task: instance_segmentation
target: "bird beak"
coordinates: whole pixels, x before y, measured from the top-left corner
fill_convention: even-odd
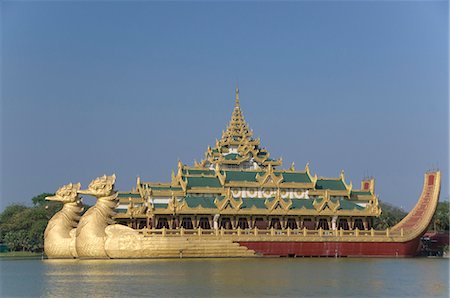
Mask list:
[[[80,194],[91,195],[95,195],[88,189],[86,190],[79,190],[76,192]]]
[[[53,201],[58,201],[58,197],[56,196],[49,196],[44,198],[46,199],[44,200]]]

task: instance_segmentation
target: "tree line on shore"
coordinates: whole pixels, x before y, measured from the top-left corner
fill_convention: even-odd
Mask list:
[[[0,236],[1,242],[7,246],[10,251],[22,251],[39,252],[43,250],[43,237],[45,229],[50,218],[61,209],[62,203],[45,201],[45,197],[55,195],[50,193],[43,193],[32,198],[32,207],[29,207],[22,204],[13,204],[6,207],[4,211],[0,215]]]
[[[51,193],[43,193],[31,199],[32,203],[31,207],[20,204],[12,204],[6,207],[4,211],[0,214],[0,243],[7,246],[10,251],[18,251],[43,252],[43,244],[44,232],[48,222],[54,214],[62,208],[62,203],[53,201],[45,201],[45,197],[55,195]],[[400,208],[387,203],[381,202],[382,213],[380,217],[374,219],[374,229],[383,229],[393,226],[401,220],[407,213]],[[429,229],[437,231],[449,231],[449,201],[444,201],[439,203],[431,224]],[[85,206],[86,211],[89,206]]]

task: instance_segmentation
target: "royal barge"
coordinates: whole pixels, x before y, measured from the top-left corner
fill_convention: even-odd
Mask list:
[[[411,257],[417,254],[421,237],[426,231],[435,212],[439,197],[441,176],[439,171],[425,173],[422,193],[416,205],[403,220],[394,226],[385,230],[374,230],[374,221],[382,212],[375,190],[374,178],[363,179],[359,189],[347,182],[343,171],[338,177],[328,178],[311,175],[308,163],[303,170],[296,170],[294,164],[288,169],[281,169],[282,160],[272,158],[268,151],[261,146],[260,138],[254,138],[243,116],[240,105],[238,88],[236,89],[235,104],[229,124],[214,147],[208,147],[203,160],[189,167],[180,161],[169,183],[143,182],[138,176],[135,188],[128,192],[118,192],[114,189],[115,175],[100,177],[92,181],[87,190],[81,190],[81,184],[69,184],[60,188],[53,197],[46,199],[64,202],[63,209],[50,220],[45,233],[45,253],[50,258],[137,258],[188,257],[246,257],[269,256],[305,257]],[[80,217],[83,208],[80,195],[90,195],[97,198],[97,203]]]

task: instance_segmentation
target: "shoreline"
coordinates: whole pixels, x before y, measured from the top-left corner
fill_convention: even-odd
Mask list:
[[[11,260],[12,259],[42,259],[45,257],[44,256],[43,252],[36,253],[30,252],[24,251],[26,252],[20,251],[18,252],[6,252],[0,253],[0,260],[5,259]]]

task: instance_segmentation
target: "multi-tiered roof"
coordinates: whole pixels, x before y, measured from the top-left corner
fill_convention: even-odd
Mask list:
[[[263,169],[269,166],[278,166],[282,164],[282,159],[271,159],[269,152],[265,149],[260,147],[260,138],[253,139],[253,131],[249,129],[240,107],[239,94],[239,89],[236,89],[235,105],[230,122],[226,129],[222,134],[221,140],[217,140],[214,148],[208,147],[205,158],[198,166],[212,168],[218,164],[221,168],[257,169]]]
[[[283,164],[281,159],[271,159],[268,151],[261,147],[260,139],[253,138],[253,132],[245,121],[240,105],[238,88],[236,89],[234,109],[228,126],[213,148],[208,147],[203,160],[199,163],[195,162],[194,166],[188,166],[179,161],[177,171],[172,173],[171,183],[161,183],[143,182],[138,178],[136,189],[129,193],[120,193],[121,203],[119,211],[131,213],[130,208],[138,215],[148,207],[147,213],[174,214],[178,212],[191,213],[216,214],[226,212],[234,212],[234,214],[270,214],[280,212],[284,214],[306,214],[378,216],[381,212],[374,191],[374,179],[364,180],[361,184],[361,189],[354,189],[352,183],[346,183],[343,171],[338,178],[327,178],[311,175],[308,163],[302,171],[295,170],[293,165],[288,169],[276,169]],[[136,206],[142,208],[136,211]]]

